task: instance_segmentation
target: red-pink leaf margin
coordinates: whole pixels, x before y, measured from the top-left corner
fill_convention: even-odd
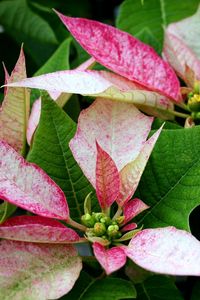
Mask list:
[[[200,242],[194,237],[189,233],[185,231],[176,229],[175,227],[164,227],[166,228],[148,229],[142,230],[133,237],[125,251],[128,257],[141,267],[150,271],[163,274],[176,275],[187,275],[200,276]]]
[[[35,300],[58,299],[70,291],[74,285],[80,274],[82,267],[81,259],[78,257],[76,249],[71,245],[59,245],[28,243],[4,240],[0,240],[0,283],[1,299],[18,300],[26,299],[31,300]]]
[[[135,198],[126,203],[123,207],[123,214],[125,217],[124,222],[122,223],[126,224],[127,223],[143,211],[149,208],[149,206],[147,205],[141,200],[137,198]]]
[[[69,210],[64,193],[54,181],[40,168],[35,164],[26,162],[17,152],[4,141],[0,141],[0,198],[21,207],[34,213],[45,217],[61,219],[67,220],[69,217]]]
[[[0,238],[19,241],[33,242],[42,243],[60,243],[62,244],[79,242],[80,238],[76,232],[55,220],[39,216],[32,216],[22,215],[24,216],[19,216],[9,219],[0,226]]]
[[[137,224],[135,223],[132,223],[128,224],[124,226],[121,228],[121,232],[124,232],[133,230],[137,228]]]
[[[107,249],[102,245],[99,243],[95,242],[92,246],[93,246],[94,255],[105,271],[107,275],[111,274],[111,273],[116,271],[125,265],[126,261],[126,255],[123,249],[124,248],[119,246],[117,247],[112,247],[111,249]]]
[[[40,98],[36,100],[35,101],[33,104],[30,116],[28,121],[27,132],[26,131],[27,141],[30,146],[31,144],[32,138],[35,131],[39,123],[41,111],[41,98]]]
[[[96,143],[97,150],[96,169],[96,191],[98,200],[101,207],[103,209],[109,208],[116,199],[119,193],[120,183],[119,173],[118,171],[115,163],[108,153],[103,150],[98,143],[97,141]]]
[[[151,47],[143,43],[129,34],[113,27],[96,21],[80,18],[73,18],[65,16],[60,13],[56,12],[63,23],[75,38],[88,53],[95,58],[95,60],[115,72],[142,85],[150,90],[157,91],[176,101],[180,101],[179,82],[173,70],[167,62],[163,61]]]

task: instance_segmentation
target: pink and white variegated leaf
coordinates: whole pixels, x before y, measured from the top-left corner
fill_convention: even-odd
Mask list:
[[[0,141],[0,198],[41,216],[60,219],[68,219],[69,215],[69,210],[64,193],[50,177],[40,168],[36,165],[25,161],[13,148],[3,141]]]
[[[137,224],[135,223],[131,223],[129,224],[128,224],[124,226],[121,228],[121,232],[131,231],[137,228]]]
[[[96,147],[96,139],[101,146],[113,159],[119,171],[128,163],[136,158],[140,152],[145,142],[151,127],[153,119],[142,114],[134,105],[126,103],[121,103],[109,100],[102,101],[101,99],[96,99],[90,107],[82,111],[79,117],[77,131],[74,137],[70,142],[70,148],[76,160],[82,169],[85,175],[94,187],[96,186],[96,163],[95,161],[97,152]]]
[[[92,244],[93,248],[94,254],[96,258],[105,271],[107,275],[111,274],[111,273],[116,271],[125,265],[126,261],[126,255],[122,247],[119,246],[110,248],[111,249],[106,249],[104,246],[99,243],[96,242]]]
[[[197,12],[192,16],[175,23],[169,25],[166,30],[165,36],[164,51],[164,55],[172,66],[176,71],[181,78],[185,79],[186,76],[185,71],[187,65],[193,70],[195,74],[197,79],[200,80],[200,44],[199,40],[200,32],[200,5]]]
[[[143,201],[137,198],[133,199],[132,199],[126,203],[123,207],[123,214],[125,218],[123,224],[125,224],[127,223],[143,211],[149,208]]]
[[[81,259],[78,257],[76,249],[71,245],[58,245],[29,243],[12,241],[5,240],[1,240],[0,245],[0,282],[1,298],[6,300],[20,300],[24,299],[35,300],[57,299],[70,291],[78,278],[82,267]]]
[[[18,241],[32,242],[43,243],[58,243],[65,244],[79,242],[80,238],[77,233],[73,230],[53,219],[43,217],[39,216],[32,216],[22,215],[24,216],[19,216],[9,219],[0,226],[0,238]]]
[[[54,100],[55,98],[62,93],[74,93],[96,97],[111,99],[124,102],[133,103],[137,106],[146,107],[151,107],[155,109],[159,109],[165,111],[172,108],[173,104],[168,98],[153,91],[149,91],[142,86],[131,81],[123,77],[113,73],[105,71],[87,70],[83,70],[80,65],[78,68],[74,70],[60,71],[31,78],[28,78],[19,82],[9,84],[10,87],[25,87],[42,89],[47,90]]]
[[[150,139],[146,141],[143,147],[137,157],[126,165],[125,166],[121,171],[120,174],[120,180],[121,184],[119,196],[116,201],[121,206],[122,206],[128,201],[129,201],[132,196],[136,190],[143,172],[150,156],[156,142],[159,136],[163,126],[150,138]]]
[[[105,209],[109,208],[116,199],[119,193],[120,184],[120,180],[119,173],[115,164],[115,163],[108,153],[103,150],[100,145],[96,142],[97,151],[96,168],[96,192],[99,203],[102,209]]]
[[[179,82],[172,68],[158,56],[154,49],[135,38],[131,35],[113,27],[96,21],[80,18],[73,18],[65,16],[59,13],[57,13],[61,20],[67,28],[84,49],[100,63],[115,72],[129,79],[138,83],[151,90],[159,92],[179,102]]]
[[[137,235],[133,237],[125,251],[128,257],[132,260],[138,265],[143,268],[153,272],[172,275],[187,275],[200,276],[200,242],[194,237],[189,233],[185,231],[176,229],[175,227],[164,227],[166,228],[148,229],[140,231]]]
[[[19,152],[24,150],[26,142],[26,131],[29,113],[29,92],[24,88],[11,88],[7,87],[5,91],[5,96],[2,105],[0,109],[0,140],[4,140],[10,144],[15,150]],[[26,76],[25,58],[24,56],[23,49],[21,49],[20,55],[15,67],[10,77],[5,70],[6,80],[10,83],[24,79]]]
[[[30,146],[32,139],[32,138],[35,131],[39,123],[41,111],[41,98],[40,98],[36,100],[35,101],[33,104],[30,116],[28,122],[27,131],[26,136],[27,134],[27,141]]]

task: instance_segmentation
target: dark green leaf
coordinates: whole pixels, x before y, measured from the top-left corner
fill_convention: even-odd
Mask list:
[[[5,202],[0,205],[0,224],[2,223],[8,218],[16,211],[17,207],[14,205],[5,201]]]
[[[3,25],[6,31],[20,44],[24,42],[25,48],[31,55],[35,61],[39,65],[43,63],[49,56],[53,51],[57,45],[57,41],[54,32],[46,21],[32,11],[27,4],[26,0],[16,0],[14,1],[10,0],[8,1],[2,1],[0,4],[0,19],[1,25]]]
[[[172,278],[168,278],[163,276],[154,276],[149,278],[141,284],[140,284],[136,286],[138,295],[137,298],[139,300],[183,300],[182,296],[181,296],[179,291],[176,287],[174,283]]]
[[[87,290],[82,294],[78,300],[113,300],[128,299],[132,299],[136,298],[136,291],[132,283],[129,281],[117,278],[105,278],[107,279],[99,280],[95,281],[92,285],[91,284]]]
[[[150,208],[142,219],[140,219],[139,225],[144,224],[145,227],[156,227],[172,225],[181,229],[189,230],[189,215],[194,208],[200,204],[200,186],[199,182],[200,174],[200,126],[188,129],[163,130],[158,140],[141,180],[138,190],[138,195]]]
[[[92,188],[74,159],[68,145],[76,130],[76,125],[67,115],[62,109],[58,107],[56,103],[50,100],[43,98],[42,105],[42,111],[39,125],[35,134],[32,148],[28,155],[28,160],[37,164],[61,187],[65,194],[70,208],[70,213],[71,217],[78,218],[83,214],[83,206],[84,200],[88,193],[91,192]]]
[[[126,0],[122,3],[117,20],[117,27],[134,35],[138,36],[142,41],[151,45],[161,52],[163,39],[163,28],[168,24],[182,19],[190,15],[194,14],[196,10],[200,0],[184,0],[186,1],[179,0],[175,1],[159,0],[145,0],[142,5],[141,1]],[[157,42],[159,46],[158,49]]]
[[[35,76],[58,71],[63,70],[68,70],[70,67],[69,62],[70,46],[72,39],[70,38],[65,39],[62,43],[49,59],[34,75]]]
[[[191,299],[189,300],[199,300],[200,298],[200,280],[198,280],[195,284],[193,289]]]

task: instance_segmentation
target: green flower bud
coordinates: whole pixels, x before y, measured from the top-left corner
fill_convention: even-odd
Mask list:
[[[94,226],[95,222],[95,218],[88,213],[87,213],[81,217],[81,220],[84,226],[85,225],[87,227],[92,228]]]
[[[107,216],[103,217],[100,219],[100,222],[106,225],[107,226],[109,226],[111,223],[111,218]]]
[[[95,234],[93,229],[92,228],[88,228],[86,231],[86,235],[89,237],[95,237]]]
[[[109,227],[108,225],[107,232],[108,236],[111,238],[117,238],[119,233],[119,226],[117,225],[110,225]]]
[[[194,94],[193,96],[189,98],[188,102],[188,106],[191,111],[194,112],[200,112],[200,95],[198,94]]]
[[[125,218],[125,216],[120,216],[116,218],[117,225],[118,223],[119,225],[122,224]]]
[[[94,227],[94,231],[95,235],[99,237],[105,234],[106,232],[106,226],[102,223],[99,222],[95,223]]]
[[[100,219],[106,216],[105,215],[104,213],[92,213],[92,216],[95,218],[96,222],[100,222]]]

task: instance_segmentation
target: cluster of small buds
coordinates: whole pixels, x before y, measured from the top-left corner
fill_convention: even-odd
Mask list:
[[[81,220],[83,225],[87,226],[86,235],[89,238],[95,237],[99,237],[110,242],[113,240],[118,239],[123,235],[120,231],[120,224],[122,224],[124,220],[124,217],[122,216],[119,217],[114,220],[107,216],[103,213],[94,213],[94,212],[91,214],[87,213],[82,216]]]

